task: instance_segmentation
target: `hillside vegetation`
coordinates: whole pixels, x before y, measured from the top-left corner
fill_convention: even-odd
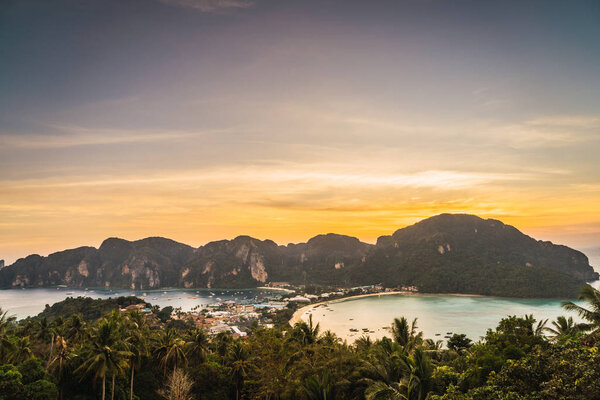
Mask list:
[[[423,292],[446,292],[525,297],[573,297],[583,282],[599,278],[585,255],[577,250],[543,241],[538,241],[499,221],[468,215],[441,214],[397,231],[391,235],[379,237],[376,245],[364,243],[353,237],[334,234],[319,235],[304,243],[281,246],[270,240],[263,241],[247,236],[213,242],[196,249],[168,239],[156,237],[131,242],[115,238],[106,239],[99,248],[85,247],[54,253],[46,257],[31,255],[0,270],[0,287],[31,287],[61,285],[76,287],[106,287],[144,290],[165,287],[246,288],[260,286],[266,283],[285,281],[295,284],[333,285],[346,287],[380,283],[388,287],[415,285]]]

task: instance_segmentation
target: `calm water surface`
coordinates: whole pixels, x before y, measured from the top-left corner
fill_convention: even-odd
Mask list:
[[[10,315],[16,315],[18,319],[36,315],[44,310],[46,304],[50,305],[63,300],[67,297],[75,297],[82,296],[96,298],[105,298],[134,295],[139,296],[144,296],[146,301],[161,308],[166,306],[181,307],[183,311],[188,311],[197,306],[201,307],[218,302],[224,302],[229,300],[251,302],[269,298],[278,298],[281,293],[275,291],[255,289],[240,289],[226,290],[204,289],[140,291],[89,290],[65,288],[35,288],[33,289],[12,289],[0,290],[0,307],[4,310],[8,310]],[[189,297],[196,297],[195,299]]]
[[[329,303],[327,308],[321,307],[304,314],[302,318],[306,321],[311,314],[314,322],[319,322],[322,330],[330,330],[350,342],[363,335],[362,328],[368,328],[373,332],[369,334],[373,339],[391,335],[383,327],[389,326],[394,318],[403,316],[409,319],[418,318],[418,329],[424,332],[425,337],[440,340],[450,333],[464,333],[473,340],[477,340],[484,335],[488,328],[495,328],[502,318],[509,315],[521,316],[532,313],[536,319],[548,319],[553,320],[560,315],[575,315],[567,313],[561,306],[562,301],[553,299],[513,299],[489,297],[465,297],[442,295],[386,295],[378,297],[367,297]],[[350,327],[359,329],[358,333],[349,332]]]

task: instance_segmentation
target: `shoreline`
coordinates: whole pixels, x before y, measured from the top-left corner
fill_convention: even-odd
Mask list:
[[[335,303],[362,298],[386,295],[422,296],[432,295],[439,296],[469,297],[475,297],[479,298],[490,297],[496,297],[494,296],[490,296],[474,294],[450,293],[426,293],[403,291],[394,291],[390,292],[371,293],[339,298],[328,301],[322,301],[304,306],[296,310],[289,321],[289,325],[293,327],[296,323],[301,322],[304,314],[318,306],[323,305],[321,304]]]
[[[266,290],[279,291],[287,293],[291,293],[295,291],[293,290],[282,288],[276,288],[264,286],[262,287],[256,287],[256,289]]]

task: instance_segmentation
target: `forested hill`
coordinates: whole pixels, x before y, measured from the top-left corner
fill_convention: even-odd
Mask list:
[[[585,255],[571,248],[533,239],[501,221],[460,214],[442,214],[401,229],[389,236],[381,236],[375,245],[364,243],[353,237],[334,234],[319,235],[304,243],[281,246],[270,240],[263,241],[247,236],[212,242],[197,249],[168,239],[156,237],[131,242],[115,238],[106,239],[99,248],[85,247],[58,252],[45,257],[31,255],[0,270],[0,287],[31,287],[61,285],[76,287],[101,287],[147,289],[166,287],[255,287],[270,282],[286,281],[297,284],[321,284],[352,286],[380,283],[388,287],[415,285],[424,292],[446,292],[525,297],[570,297],[576,294],[584,281],[598,278]]]

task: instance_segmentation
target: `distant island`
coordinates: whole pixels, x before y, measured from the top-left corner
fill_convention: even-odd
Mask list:
[[[161,237],[152,237],[136,241],[113,238],[106,239],[99,248],[83,247],[57,252],[45,257],[33,255],[18,260],[13,264],[0,269],[0,288],[39,287],[65,285],[72,287],[100,287],[145,290],[169,287],[192,288],[249,288],[287,282],[296,285],[325,285],[343,287],[378,284],[388,288],[413,286],[423,293],[457,293],[515,297],[574,297],[585,281],[596,280],[598,276],[583,253],[568,247],[534,239],[501,221],[463,214],[441,214],[401,229],[389,236],[381,236],[375,245],[365,243],[353,237],[335,234],[318,235],[303,243],[281,246],[270,240],[263,241],[247,236],[212,242],[196,248]]]

